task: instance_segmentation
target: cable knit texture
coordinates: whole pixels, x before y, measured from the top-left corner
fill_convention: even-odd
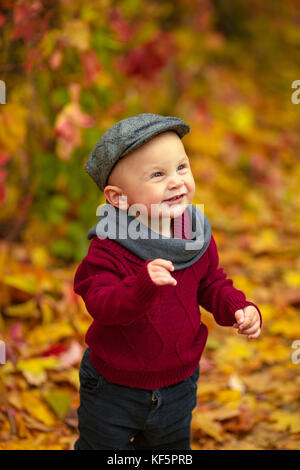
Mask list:
[[[201,321],[201,306],[212,313],[217,323],[223,326],[232,326],[236,321],[234,315],[236,310],[252,305],[260,312],[255,304],[247,300],[243,292],[235,288],[232,280],[227,277],[222,268],[218,267],[219,261],[216,243],[212,234],[209,247],[200,259],[187,268],[171,272],[172,276],[178,281],[176,286],[171,285],[157,286],[150,277],[147,266],[151,260],[144,261],[112,239],[101,240],[95,235],[90,244],[88,253],[77,268],[74,280],[74,292],[81,296],[93,321],[87,332],[85,340],[90,349],[90,359],[93,366],[108,380],[117,384],[151,390],[167,386],[184,380],[190,376],[197,367],[207,340],[208,329]]]

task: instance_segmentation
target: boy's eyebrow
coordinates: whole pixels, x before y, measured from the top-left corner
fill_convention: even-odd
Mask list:
[[[151,166],[149,166],[149,168],[144,173],[144,175],[148,173],[149,171],[153,171],[155,169],[160,168],[164,165],[157,163],[159,164],[155,164]],[[187,161],[189,160],[187,156],[185,156],[187,155],[183,156],[178,160],[177,164],[181,163],[182,161],[187,160]]]

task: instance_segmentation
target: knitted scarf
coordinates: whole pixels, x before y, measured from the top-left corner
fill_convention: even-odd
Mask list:
[[[120,209],[112,205],[108,202],[101,207],[98,223],[88,231],[87,239],[91,239],[96,235],[101,239],[109,238],[115,241],[144,260],[160,258],[172,260],[175,270],[183,269],[195,263],[205,252],[210,244],[211,236],[211,226],[207,217],[195,206],[191,204],[186,205],[185,210],[181,216],[171,219],[174,227],[174,238],[166,237],[147,226],[126,211]]]

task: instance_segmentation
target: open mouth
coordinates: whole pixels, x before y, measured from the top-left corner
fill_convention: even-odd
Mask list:
[[[181,202],[182,198],[183,200],[184,194],[183,194],[163,201],[164,202]]]

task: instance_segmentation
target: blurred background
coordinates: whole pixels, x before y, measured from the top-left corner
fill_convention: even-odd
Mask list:
[[[191,132],[182,140],[190,159],[197,187],[193,204],[203,204],[218,245],[220,264],[237,287],[245,292],[247,299],[257,303],[263,315],[263,329],[259,339],[250,341],[232,328],[218,327],[210,313],[201,308],[202,318],[211,333],[200,365],[197,406],[192,418],[192,449],[299,449],[300,441],[300,275],[299,271],[300,185],[299,147],[300,139],[300,107],[294,81],[300,80],[300,12],[298,1],[218,0],[147,0],[91,1],[75,0],[0,0],[0,212],[0,449],[72,449],[77,436],[78,369],[85,346],[84,336],[91,320],[81,299],[73,291],[73,279],[76,268],[88,251],[87,231],[97,222],[96,207],[106,200],[83,168],[91,150],[103,133],[117,121],[144,112],[179,116],[191,126]]]

